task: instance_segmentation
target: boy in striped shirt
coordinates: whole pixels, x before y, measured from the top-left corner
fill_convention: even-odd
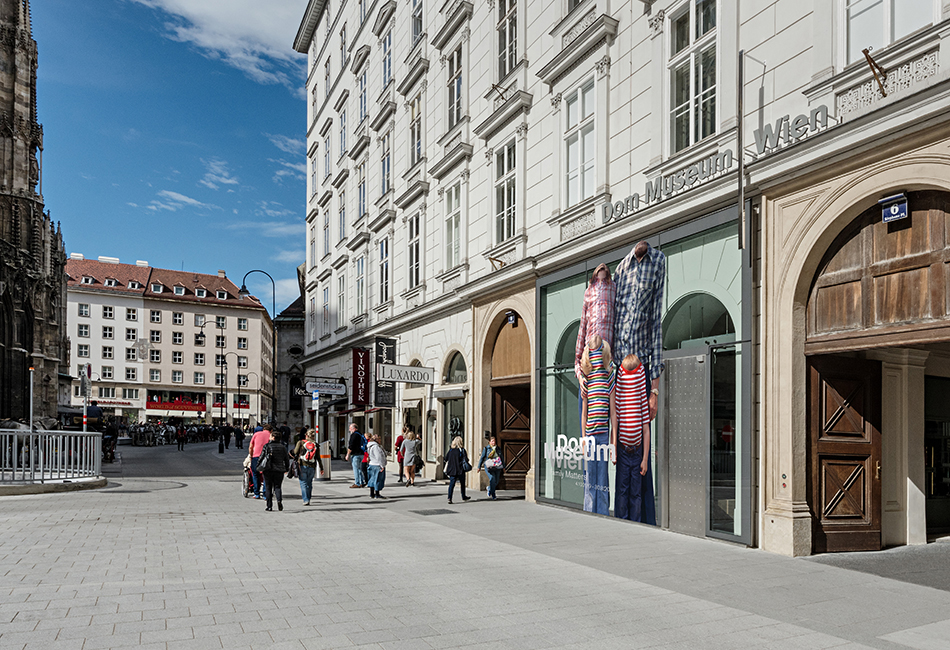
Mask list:
[[[636,354],[629,354],[623,360],[617,373],[615,384],[615,408],[611,413],[611,440],[616,450],[613,462],[616,466],[616,489],[614,507],[615,516],[633,521],[641,521],[641,490],[642,478],[647,472],[649,461],[650,437],[650,416],[644,368]]]
[[[584,490],[584,511],[609,515],[609,491],[608,458],[609,426],[614,417],[614,396],[613,386],[616,374],[609,346],[598,334],[590,336],[582,357],[583,387],[581,429],[585,455]]]

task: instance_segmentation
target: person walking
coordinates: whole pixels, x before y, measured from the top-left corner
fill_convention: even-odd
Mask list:
[[[354,484],[349,487],[353,488],[361,488],[366,486],[367,480],[365,475],[362,471],[362,462],[364,453],[366,450],[366,440],[355,423],[349,425],[350,435],[348,441],[348,446],[346,456],[346,461],[351,461],[354,474]]]
[[[237,449],[243,449],[243,441],[245,437],[245,432],[243,426],[238,426],[235,431],[235,445]]]
[[[186,432],[184,426],[180,425],[176,430],[176,437],[177,447],[178,451],[183,451],[185,446],[186,438]]]
[[[299,481],[303,505],[309,507],[312,497],[312,486],[318,464],[322,472],[323,467],[317,443],[315,430],[304,428],[304,438],[297,442],[292,454],[298,463]]]
[[[479,472],[484,468],[489,479],[488,492],[489,499],[497,500],[496,491],[504,466],[504,462],[500,448],[497,444],[497,440],[495,435],[489,435],[488,444],[483,448],[478,467]]]
[[[453,495],[456,482],[460,483],[461,496],[463,501],[467,501],[472,498],[466,495],[466,473],[472,468],[466,452],[463,446],[463,441],[461,436],[456,436],[451,443],[451,448],[445,457],[445,474],[449,476],[448,499],[449,504],[453,504]]]
[[[405,487],[414,486],[415,482],[415,467],[417,459],[420,454],[420,441],[418,440],[414,431],[408,430],[400,448],[400,453],[403,459],[402,462],[406,477]]]
[[[251,470],[254,483],[254,499],[261,499],[261,490],[263,478],[261,474],[258,470],[258,463],[263,447],[269,442],[271,425],[266,425],[266,428],[258,427],[251,439],[248,446],[249,457],[251,458]]]
[[[229,424],[225,423],[223,427],[224,444],[225,450],[229,449],[231,441],[232,436],[234,431],[233,427]]]
[[[381,494],[385,481],[385,472],[387,460],[385,451],[380,444],[380,438],[378,434],[370,434],[367,446],[367,452],[369,456],[368,473],[368,483],[370,490],[370,498],[375,499],[381,499],[385,498]]]
[[[406,424],[395,442],[396,458],[399,470],[399,474],[397,483],[403,483],[404,477],[404,471],[403,464],[404,456],[402,450],[402,445],[410,429]]]
[[[273,511],[273,499],[276,495],[278,510],[283,511],[282,498],[282,480],[289,467],[290,460],[288,450],[281,440],[280,434],[275,431],[269,431],[269,442],[262,448],[262,454],[266,456],[265,469],[263,470],[266,501],[266,511]]]

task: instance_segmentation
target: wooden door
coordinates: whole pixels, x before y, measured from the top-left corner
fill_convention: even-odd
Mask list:
[[[813,551],[820,552],[879,550],[882,544],[881,527],[881,366],[879,362],[836,356],[818,356],[809,358],[808,424],[810,504],[813,516]]]
[[[505,466],[499,489],[525,490],[525,478],[530,465],[530,384],[517,384],[506,386],[493,387],[493,432],[497,437],[505,463]]]

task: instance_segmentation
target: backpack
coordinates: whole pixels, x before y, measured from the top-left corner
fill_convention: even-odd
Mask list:
[[[317,445],[312,442],[305,442],[304,445],[305,452],[302,455],[302,461],[309,463],[315,463],[317,455]]]

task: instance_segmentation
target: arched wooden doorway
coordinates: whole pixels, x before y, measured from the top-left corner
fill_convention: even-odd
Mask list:
[[[884,224],[880,207],[876,205],[858,216],[834,241],[820,263],[809,293],[806,317],[808,463],[808,500],[813,516],[813,551],[873,550],[882,548],[882,476],[901,463],[898,458],[922,457],[922,450],[909,447],[924,442],[908,439],[891,454],[883,454],[882,427],[882,351],[898,348],[922,351],[950,340],[950,274],[947,267],[950,262],[950,193],[923,191],[907,193],[909,217]],[[908,468],[903,480],[923,472],[922,462]]]
[[[525,490],[525,476],[530,468],[531,456],[530,431],[531,397],[530,381],[531,377],[531,359],[530,344],[527,328],[517,313],[510,311],[495,340],[491,355],[492,433],[497,436],[505,462],[505,469],[499,488]]]

